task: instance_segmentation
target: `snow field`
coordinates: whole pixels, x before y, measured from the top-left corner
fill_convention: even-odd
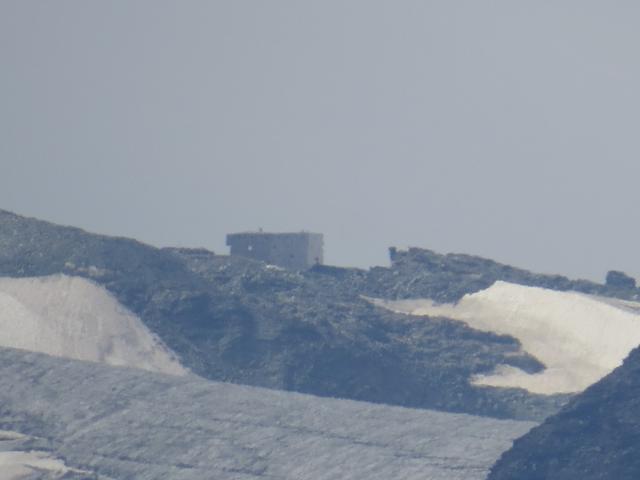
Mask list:
[[[576,292],[562,292],[536,287],[530,287],[499,281],[487,289],[465,296],[456,304],[436,304],[429,299],[389,301],[376,299],[372,300],[375,304],[400,313],[425,316],[439,316],[461,321],[478,330],[507,335],[517,338],[521,343],[523,350],[535,357],[547,367],[544,371],[534,374],[530,374],[512,366],[502,365],[489,375],[477,376],[472,379],[475,385],[523,388],[533,393],[548,394],[580,392],[620,365],[631,350],[640,344],[640,303],[592,296]]]
[[[160,341],[144,325],[141,320],[123,306],[108,292],[97,284],[83,278],[63,275],[55,275],[47,277],[23,278],[0,278],[0,346],[24,349],[67,358],[105,363],[110,365],[135,367],[147,370],[184,376],[187,372]]]
[[[20,426],[27,432],[36,428],[52,443],[51,454],[71,467],[86,469],[111,479],[178,480],[276,480],[483,480],[498,457],[511,446],[513,441],[531,429],[535,423],[398,407],[208,381],[192,375],[179,377],[63,359],[19,350],[0,348],[0,404],[10,417],[24,419]]]

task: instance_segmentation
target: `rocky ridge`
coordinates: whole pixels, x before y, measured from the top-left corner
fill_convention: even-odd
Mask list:
[[[568,397],[533,395],[522,390],[471,386],[468,378],[492,371],[496,365],[511,365],[532,373],[544,368],[535,358],[521,353],[516,338],[480,332],[447,318],[417,319],[376,308],[362,296],[393,299],[429,297],[442,301],[454,301],[467,293],[483,289],[499,279],[519,283],[633,298],[639,290],[608,286],[556,276],[538,275],[480,258],[463,255],[441,255],[423,249],[392,250],[392,266],[363,270],[318,266],[306,272],[292,272],[246,259],[215,255],[202,249],[159,249],[128,239],[102,236],[0,211],[0,275],[12,277],[42,276],[61,273],[89,278],[105,287],[169,346],[188,369],[208,379],[405,406],[514,418],[541,419],[556,411]]]
[[[488,480],[541,480],[545,479],[564,480],[603,480],[607,479],[634,480],[640,477],[640,349],[635,349],[627,358],[622,366],[572,399],[558,414],[553,416],[514,443],[513,448],[504,454],[493,468]]]

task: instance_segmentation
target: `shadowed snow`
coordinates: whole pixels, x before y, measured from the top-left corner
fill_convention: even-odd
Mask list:
[[[129,311],[102,287],[84,278],[56,275],[47,277],[25,278],[0,278],[0,345],[45,353],[56,356],[132,367],[172,374],[185,374],[186,370],[173,358],[171,353],[144,325],[141,320]]]
[[[521,342],[523,350],[534,356],[547,367],[544,371],[534,374],[530,374],[512,366],[500,366],[490,375],[478,376],[473,379],[474,384],[503,387],[519,387],[534,393],[547,394],[579,392],[594,383],[620,365],[629,352],[640,343],[640,303],[597,297],[575,292],[562,292],[542,288],[525,286],[499,281],[487,289],[473,294],[466,295],[456,304],[437,304],[430,300],[402,300],[396,301],[372,300],[375,304],[397,312],[415,315],[440,316],[462,321],[474,329],[513,336]]]

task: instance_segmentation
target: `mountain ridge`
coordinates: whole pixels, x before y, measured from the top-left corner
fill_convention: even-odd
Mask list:
[[[62,273],[90,278],[108,290],[179,356],[185,367],[206,378],[313,394],[440,410],[488,415],[503,418],[542,419],[566,402],[567,395],[535,395],[522,390],[472,386],[469,382],[470,377],[489,373],[498,365],[511,365],[532,373],[545,368],[537,359],[522,353],[517,339],[474,330],[459,322],[444,318],[431,318],[429,322],[378,309],[365,300],[362,295],[384,298],[429,298],[452,301],[502,279],[568,289],[574,286],[632,298],[636,290],[615,291],[589,282],[571,281],[563,277],[534,274],[489,260],[463,255],[440,255],[424,249],[391,250],[392,267],[376,267],[366,270],[319,266],[304,272],[289,272],[246,259],[172,248],[159,249],[130,239],[104,236],[0,211],[0,275],[12,277],[38,276]]]

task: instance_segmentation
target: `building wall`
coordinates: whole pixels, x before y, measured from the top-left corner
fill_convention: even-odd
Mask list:
[[[294,270],[303,270],[323,262],[323,238],[322,234],[304,232],[300,233],[271,233],[257,232],[255,233],[240,233],[227,235],[227,243],[230,247],[230,254],[251,258]]]
[[[308,234],[307,260],[308,266],[312,266],[318,264],[322,265],[324,263],[323,256],[323,234]]]

